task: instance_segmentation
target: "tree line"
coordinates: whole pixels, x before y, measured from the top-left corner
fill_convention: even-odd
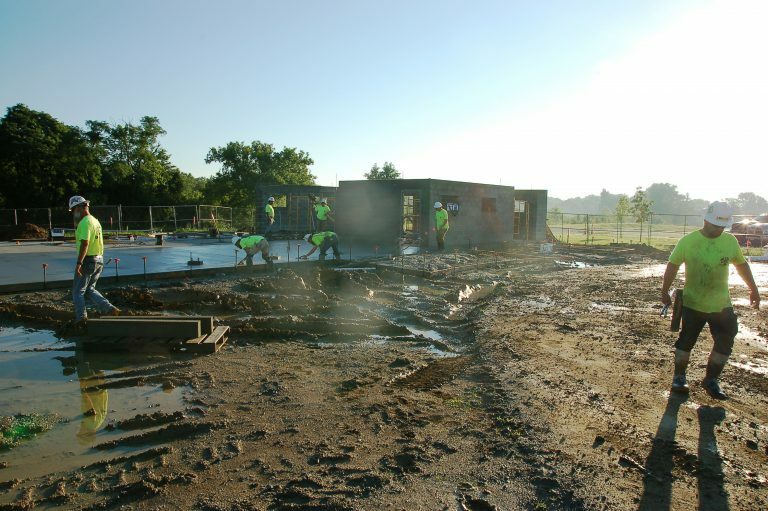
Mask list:
[[[280,150],[265,142],[231,142],[224,146],[210,148],[205,159],[206,163],[217,163],[221,168],[211,177],[195,177],[172,164],[169,153],[161,146],[160,137],[165,134],[158,118],[145,115],[138,123],[109,123],[102,121],[87,121],[84,128],[64,124],[47,113],[33,110],[21,103],[8,108],[6,114],[0,121],[0,208],[54,207],[66,205],[69,195],[80,194],[99,204],[148,205],[208,204],[238,207],[253,207],[253,192],[257,186],[265,184],[290,184],[313,185],[316,178],[308,169],[314,162],[306,152],[288,146]]]
[[[711,201],[692,198],[687,194],[680,193],[675,185],[667,183],[655,183],[644,189],[639,186],[631,197],[625,194],[612,194],[603,189],[599,195],[594,194],[582,197],[563,200],[551,197],[548,198],[548,208],[550,212],[558,213],[563,212],[596,215],[610,215],[624,217],[634,216],[639,222],[641,217],[646,221],[651,214],[688,215],[702,215]],[[742,192],[737,197],[722,199],[733,207],[735,214],[754,215],[768,212],[768,200],[751,192]]]

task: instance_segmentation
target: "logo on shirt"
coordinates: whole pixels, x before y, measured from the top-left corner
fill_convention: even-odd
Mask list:
[[[720,265],[728,265],[729,263],[729,258],[727,257],[722,257],[720,260]]]

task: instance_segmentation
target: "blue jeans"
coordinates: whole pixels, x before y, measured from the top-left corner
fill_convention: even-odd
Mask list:
[[[86,304],[85,302],[86,298],[90,299],[99,311],[103,313],[109,312],[114,306],[94,288],[103,270],[103,262],[96,262],[92,257],[86,257],[81,268],[82,275],[79,276],[75,273],[73,284],[72,293],[75,311],[75,321],[79,321],[87,318]]]
[[[332,236],[324,238],[322,242],[319,246],[320,252],[319,259],[324,260],[326,256],[327,252],[329,248],[333,251],[335,260],[340,260],[340,253],[338,247],[338,239],[335,234]]]

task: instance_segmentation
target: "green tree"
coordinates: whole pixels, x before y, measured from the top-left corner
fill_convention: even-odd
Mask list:
[[[738,214],[751,215],[758,215],[762,213],[768,212],[768,201],[764,198],[751,192],[743,192],[738,195],[736,199],[732,198],[724,199],[734,208],[734,212]]]
[[[624,218],[630,214],[630,202],[628,196],[624,194],[621,194],[618,199],[617,203],[614,210],[617,218],[617,243],[623,236],[623,222]]]
[[[397,170],[393,164],[389,162],[385,162],[383,166],[380,169],[376,163],[371,168],[369,172],[364,174],[365,178],[369,180],[383,180],[398,179],[401,177],[401,173]]]
[[[254,140],[250,145],[240,142],[230,142],[226,146],[211,148],[205,159],[206,163],[221,163],[221,169],[208,181],[207,196],[215,204],[223,204],[235,207],[254,207],[254,192],[258,186],[269,184],[286,184],[315,185],[315,177],[308,168],[314,163],[308,154],[295,148],[284,147],[281,151],[276,151],[273,145]]]
[[[631,212],[636,221],[640,223],[640,243],[642,243],[642,238],[643,224],[651,219],[653,202],[648,199],[645,192],[638,186],[634,195],[630,200],[631,204]]]
[[[21,103],[7,109],[6,116],[0,120],[0,187],[6,207],[45,207],[66,205],[68,197],[76,193],[86,195],[99,188],[102,174],[99,164],[98,153],[81,129],[66,125],[46,113],[32,110]]]
[[[160,145],[158,138],[166,133],[156,117],[144,116],[138,125],[129,123],[111,124],[100,121],[87,121],[88,136],[92,143],[98,148],[103,170],[103,182],[102,191],[105,201],[123,204],[177,204],[184,185],[181,171],[171,163],[169,153]]]

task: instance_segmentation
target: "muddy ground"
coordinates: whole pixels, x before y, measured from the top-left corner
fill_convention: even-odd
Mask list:
[[[768,509],[768,379],[746,361],[768,364],[766,313],[745,306],[746,287],[733,289],[741,324],[756,335],[737,339],[733,360],[722,380],[731,400],[715,403],[695,383],[687,399],[669,395],[674,335],[659,315],[658,292],[664,255],[647,250],[593,251],[543,257],[470,254],[376,262],[377,270],[282,269],[276,273],[105,289],[109,299],[128,313],[210,314],[233,329],[227,347],[214,356],[186,357],[136,371],[135,378],[145,385],[192,388],[185,413],[144,415],[108,427],[126,429],[122,439],[93,447],[104,451],[104,462],[23,481],[6,476],[13,467],[0,468],[0,509],[50,509],[356,510],[360,509],[447,510],[711,509],[753,510]],[[2,318],[32,327],[62,328],[70,313],[65,292],[0,297]],[[691,381],[700,380],[711,340],[704,334],[692,357]],[[428,273],[429,279],[398,273],[407,268]]]

